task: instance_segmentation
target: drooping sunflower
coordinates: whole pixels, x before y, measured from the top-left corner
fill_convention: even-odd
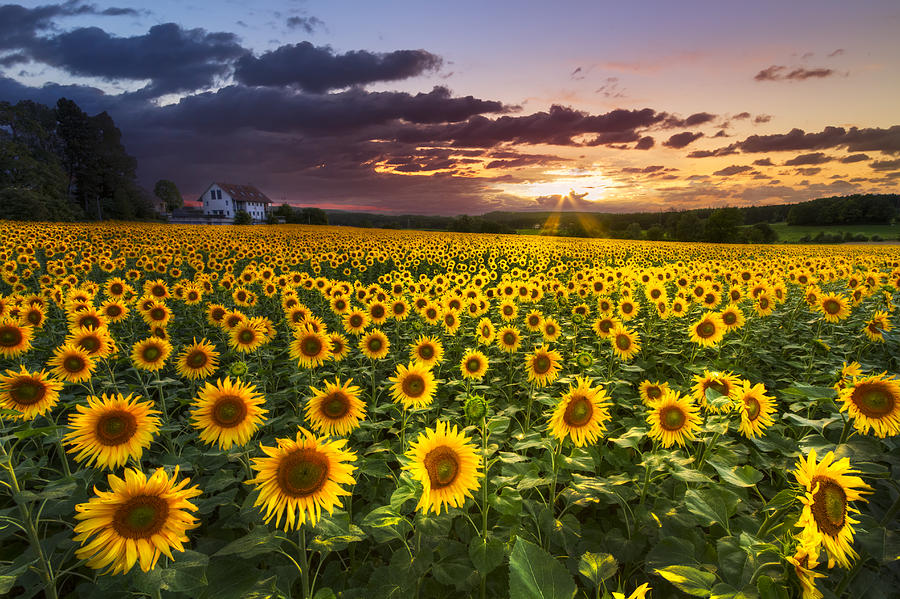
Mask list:
[[[871,340],[877,342],[884,343],[885,339],[883,333],[893,330],[890,322],[888,313],[884,311],[876,311],[871,318],[865,324],[863,330],[866,336]]]
[[[330,357],[334,362],[339,362],[346,358],[349,354],[349,349],[348,340],[344,335],[337,333],[329,333],[328,337],[331,342],[331,348]]]
[[[858,555],[851,547],[853,539],[853,525],[859,523],[848,515],[858,511],[848,503],[862,499],[862,493],[871,493],[871,488],[857,475],[858,471],[852,468],[847,457],[835,462],[833,451],[827,454],[817,463],[815,450],[811,450],[807,458],[800,458],[793,473],[804,492],[800,499],[804,506],[796,525],[803,528],[802,534],[815,546],[822,545],[828,556],[829,568],[835,563],[847,569]]]
[[[529,382],[531,382],[537,387],[543,387],[558,379],[562,357],[557,351],[548,349],[541,347],[537,347],[526,359],[526,369]]]
[[[49,377],[45,371],[29,372],[24,366],[20,366],[20,371],[7,370],[5,375],[0,375],[0,408],[14,410],[21,413],[12,417],[26,420],[30,420],[37,416],[45,413],[56,405],[63,383]]]
[[[900,434],[900,379],[883,374],[855,379],[838,393],[842,403],[840,411],[846,411],[853,420],[854,427],[862,434],[868,434],[871,429],[878,438]]]
[[[5,358],[15,358],[24,353],[30,350],[33,331],[33,327],[20,324],[16,319],[9,317],[5,317],[0,320],[0,357]]]
[[[179,471],[177,465],[171,479],[161,467],[148,478],[144,473],[132,468],[126,470],[123,479],[111,474],[107,478],[111,490],[106,492],[95,489],[96,495],[87,502],[76,505],[75,540],[83,545],[76,552],[77,558],[87,560],[87,566],[96,569],[108,568],[112,574],[127,573],[138,561],[145,572],[153,568],[162,554],[173,560],[172,549],[184,552],[184,544],[187,540],[186,531],[197,527],[200,523],[190,514],[198,508],[188,500],[202,493],[197,486],[186,488],[190,481],[189,477],[177,482]]]
[[[211,375],[218,367],[219,352],[215,350],[215,345],[205,339],[198,342],[194,337],[192,344],[184,348],[177,358],[176,363],[176,369],[180,376],[191,380],[204,379]]]
[[[639,386],[639,392],[643,403],[646,405],[661,398],[665,392],[669,390],[669,386],[668,382],[652,382],[649,380],[643,380]]]
[[[442,342],[437,337],[423,336],[418,338],[410,347],[410,358],[426,367],[431,368],[442,362],[444,351]]]
[[[414,479],[421,483],[423,487],[422,496],[417,505],[417,510],[439,514],[443,508],[463,507],[467,497],[472,497],[473,492],[479,488],[479,479],[481,475],[482,460],[473,444],[455,426],[451,428],[445,421],[438,421],[433,429],[427,429],[419,435],[406,454],[410,461],[404,468],[410,471]]]
[[[227,450],[234,445],[241,446],[245,445],[266,419],[265,415],[268,411],[264,409],[265,399],[261,394],[256,392],[256,387],[236,379],[233,383],[228,376],[218,380],[215,386],[207,382],[192,404],[191,419],[192,426],[200,431],[200,438],[209,445],[216,444],[222,449]]]
[[[547,429],[561,441],[568,437],[579,447],[596,442],[597,438],[606,431],[606,422],[610,419],[609,409],[612,405],[606,392],[602,387],[593,387],[590,380],[577,376],[575,385],[570,385],[568,392],[563,395],[556,407],[551,417]]]
[[[826,578],[825,574],[820,573],[815,570],[819,565],[818,559],[820,551],[818,546],[814,544],[811,546],[807,540],[802,539],[797,546],[793,555],[785,557],[794,567],[801,589],[801,599],[822,599],[823,594],[817,590],[815,580],[818,578]]]
[[[51,368],[51,372],[55,377],[64,381],[76,383],[90,379],[96,366],[96,362],[82,349],[71,344],[64,344],[56,349],[47,364]]]
[[[522,337],[518,328],[511,326],[505,326],[498,331],[497,338],[497,344],[503,352],[511,354],[516,352],[521,347]]]
[[[132,361],[137,369],[149,371],[157,371],[162,369],[172,350],[171,344],[167,340],[152,336],[146,339],[142,340],[135,343],[132,348],[131,357]]]
[[[617,324],[612,330],[609,338],[615,355],[624,361],[627,361],[634,357],[641,349],[640,339],[637,333],[621,324]]]
[[[314,368],[322,365],[329,356],[332,348],[330,339],[327,335],[303,329],[300,329],[295,332],[289,347],[289,354],[290,358],[298,361],[298,366],[305,368]]]
[[[736,401],[739,407],[741,418],[740,430],[745,437],[751,438],[763,434],[764,430],[773,424],[772,416],[776,410],[776,405],[774,397],[768,396],[763,384],[752,385],[749,381],[744,381],[741,387],[735,391]]]
[[[837,322],[846,318],[850,315],[849,300],[842,294],[823,294],[819,299],[817,308],[823,315],[826,321],[831,322]]]
[[[360,388],[352,384],[353,378],[342,383],[338,377],[333,383],[325,381],[323,390],[313,387],[309,388],[314,395],[308,400],[305,413],[307,419],[316,433],[326,436],[342,436],[347,435],[359,426],[359,422],[365,418],[365,403],[359,398]]]
[[[261,450],[269,457],[253,458],[253,468],[258,473],[256,477],[246,482],[255,486],[260,493],[253,506],[265,506],[264,522],[268,524],[274,517],[277,528],[284,516],[284,530],[289,531],[308,522],[313,527],[320,519],[322,509],[333,514],[333,508],[340,503],[339,497],[352,494],[341,485],[353,485],[355,481],[352,475],[356,467],[348,462],[356,461],[356,453],[343,449],[348,439],[330,440],[317,437],[308,430],[300,428],[295,439],[285,438],[276,439],[277,447],[260,446]]]
[[[690,341],[702,347],[713,347],[722,341],[726,328],[720,317],[717,313],[708,312],[690,326],[689,331]]]
[[[676,391],[668,390],[660,399],[650,404],[650,410],[647,416],[647,422],[652,426],[648,434],[652,439],[661,441],[663,447],[667,448],[676,443],[680,446],[684,446],[686,442],[696,440],[696,434],[700,429],[701,419],[698,413],[700,409],[694,405],[690,397],[681,395]]]
[[[716,413],[730,412],[735,406],[734,401],[741,382],[739,378],[730,372],[721,372],[705,370],[702,375],[694,375],[692,379],[694,383],[691,389],[693,397],[697,404],[706,410]],[[711,389],[726,397],[730,398],[733,402],[722,402],[716,405],[710,404],[707,400],[706,393],[707,389]]]
[[[431,404],[436,387],[434,376],[430,369],[418,362],[413,361],[408,366],[398,365],[395,376],[388,378],[390,382],[394,383],[391,388],[391,394],[395,401],[402,404],[405,409],[421,408]]]
[[[460,370],[463,378],[470,379],[479,379],[484,376],[488,368],[488,359],[486,355],[477,350],[468,350],[463,355],[460,361]]]
[[[68,426],[69,431],[63,438],[66,445],[70,446],[68,453],[75,454],[74,459],[90,467],[99,467],[112,470],[124,465],[131,457],[139,461],[145,448],[149,447],[160,426],[159,411],[153,409],[153,401],[140,402],[141,397],[124,396],[120,394],[87,397],[88,406],[76,405],[77,414],[70,415]]]
[[[386,335],[380,330],[376,328],[365,334],[359,342],[359,346],[362,352],[367,358],[375,360],[384,358],[388,354],[390,347],[390,343]]]

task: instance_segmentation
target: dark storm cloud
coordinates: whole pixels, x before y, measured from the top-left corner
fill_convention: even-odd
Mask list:
[[[327,46],[316,47],[308,41],[293,45],[286,45],[257,57],[247,54],[237,61],[234,76],[236,81],[251,86],[294,86],[305,91],[317,93],[380,81],[391,81],[405,79],[438,69],[442,63],[441,58],[424,50],[400,50],[387,53],[375,53],[362,50],[338,54]]]
[[[287,26],[291,29],[300,29],[309,34],[313,33],[315,29],[324,27],[324,22],[318,18],[313,16],[306,17],[292,16],[287,19]]]
[[[130,110],[132,106],[131,97],[127,95],[111,96],[97,88],[81,85],[62,85],[54,83],[48,83],[40,87],[28,87],[12,79],[0,76],[0,98],[14,103],[21,100],[29,100],[49,106],[55,106],[59,98],[65,97],[74,101],[85,111],[90,114],[94,114],[107,110],[121,114]],[[138,106],[144,106],[143,101],[137,101]]]
[[[823,163],[831,161],[833,158],[821,152],[802,154],[795,157],[784,162],[784,166],[811,165],[823,164]]]
[[[868,160],[871,158],[865,154],[852,154],[842,157],[840,160],[840,162],[845,164],[858,162]]]
[[[819,132],[807,133],[803,129],[796,128],[785,134],[753,135],[731,145],[713,151],[693,152],[688,157],[703,157],[727,155],[738,150],[747,153],[757,153],[779,151],[792,151],[815,150],[834,148],[845,148],[851,152],[877,151],[888,154],[900,154],[900,125],[895,125],[889,128],[862,128],[852,127],[848,129],[830,126]]]
[[[400,120],[415,124],[452,123],[485,113],[501,112],[504,106],[499,102],[482,100],[472,97],[452,97],[448,88],[436,87],[430,92],[413,94],[402,92],[369,92],[359,89],[325,95],[297,93],[282,89],[230,86],[219,90],[185,97],[176,104],[153,110],[147,119],[169,128],[223,133],[243,129],[276,132],[300,132],[320,136],[338,135]]]
[[[872,169],[878,171],[890,171],[900,169],[900,159],[895,160],[872,161],[869,165]]]
[[[801,67],[794,68],[792,69],[786,66],[773,65],[758,72],[753,78],[757,81],[763,81],[804,80],[812,78],[824,78],[837,74],[833,69],[825,68],[820,68],[808,69]]]
[[[751,166],[741,165],[732,165],[719,170],[714,172],[713,175],[720,176],[730,176],[754,170]]]
[[[677,149],[683,148],[703,136],[703,132],[691,132],[688,131],[673,135],[666,140],[663,145],[670,148]]]

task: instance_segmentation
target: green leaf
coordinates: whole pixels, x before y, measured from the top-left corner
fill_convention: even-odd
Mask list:
[[[612,442],[621,447],[630,448],[636,448],[640,442],[646,435],[649,429],[642,427],[631,427],[626,433],[619,437],[610,439]]]
[[[576,585],[563,565],[543,549],[517,536],[516,541],[510,556],[509,574],[510,584],[510,596],[519,599],[571,599],[576,594]]]
[[[728,520],[737,503],[737,497],[720,487],[711,487],[701,490],[689,489],[685,494],[685,505],[689,511],[696,516],[702,525],[719,524],[729,531]]]
[[[709,597],[716,578],[714,574],[687,566],[678,565],[668,566],[668,567],[655,570],[655,573],[661,576],[682,591],[692,596],[705,597]]]
[[[579,563],[579,573],[592,582],[596,589],[601,583],[615,574],[618,568],[618,564],[615,558],[611,554],[586,552],[582,556]]]
[[[763,474],[751,466],[747,465],[730,467],[722,465],[712,459],[707,462],[714,467],[718,473],[722,481],[735,486],[742,487],[752,487],[763,478]]]
[[[519,491],[508,487],[501,491],[500,495],[491,495],[489,500],[491,507],[503,515],[516,517],[520,515],[522,508],[522,497]]]
[[[757,590],[761,599],[788,599],[789,595],[784,586],[776,585],[772,578],[766,575],[760,575],[757,581]]]
[[[218,557],[230,555],[236,555],[245,558],[274,551],[280,543],[277,539],[274,533],[270,532],[266,527],[258,526],[251,530],[248,534],[231,542],[218,551],[214,555]]]
[[[392,539],[405,539],[412,529],[411,525],[408,520],[393,511],[390,506],[384,506],[375,509],[366,516],[360,524],[367,530],[378,543],[386,542]]]
[[[504,544],[497,539],[490,537],[486,539],[477,536],[472,539],[469,545],[468,552],[473,563],[480,574],[487,575],[503,563],[505,556],[505,551]]]

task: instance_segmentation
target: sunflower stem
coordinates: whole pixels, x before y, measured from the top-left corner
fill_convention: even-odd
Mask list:
[[[482,531],[481,529],[483,543],[486,545],[487,539],[487,531],[489,506],[488,499],[488,473],[489,467],[487,450],[488,440],[487,417],[483,415],[481,425],[482,449],[482,454],[484,477],[482,483]],[[481,599],[486,599],[486,573],[482,572],[480,584],[480,595]]]
[[[302,524],[299,528],[299,554],[301,570],[301,586],[302,584],[301,595],[302,599],[310,599],[309,572],[308,557],[307,553],[306,542],[305,528]]]
[[[527,409],[525,425],[523,429],[523,433],[527,433],[530,428],[530,423],[532,407],[534,386],[534,383],[529,385],[529,392]]]
[[[697,469],[699,472],[702,468],[708,455],[712,449],[716,444],[721,435],[718,431],[713,437],[709,444],[705,446],[698,462]]]
[[[851,430],[851,422],[849,418],[845,418],[845,419],[840,439],[838,445],[843,444],[846,442]]]

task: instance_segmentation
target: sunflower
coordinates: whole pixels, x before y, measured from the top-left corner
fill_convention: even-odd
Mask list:
[[[477,350],[468,350],[462,357],[460,361],[460,370],[463,378],[472,379],[479,379],[484,376],[488,368],[488,359],[486,355]]]
[[[482,460],[473,444],[459,431],[455,425],[451,428],[446,422],[438,421],[433,429],[427,429],[419,435],[406,454],[410,461],[404,468],[410,471],[413,478],[423,484],[423,492],[417,506],[417,510],[439,514],[444,507],[463,507],[467,497],[472,497],[472,493],[479,488],[478,479],[483,475],[480,471]]]
[[[820,297],[816,307],[823,314],[826,321],[831,322],[837,322],[846,318],[850,315],[849,300],[842,294],[824,294]]]
[[[144,449],[149,447],[160,427],[159,412],[153,409],[153,402],[139,402],[140,396],[135,397],[116,394],[110,397],[103,393],[102,397],[91,396],[87,398],[88,406],[76,405],[77,414],[70,415],[68,426],[69,431],[63,438],[66,445],[70,445],[68,453],[76,454],[74,459],[90,467],[100,467],[112,470],[124,465],[131,457],[139,461]]]
[[[612,599],[646,599],[648,593],[652,590],[648,583],[644,583],[634,589],[634,591],[626,597],[625,593],[612,592]]]
[[[155,302],[148,308],[141,311],[141,317],[148,326],[153,327],[155,326],[166,327],[172,318],[172,311],[162,302]]]
[[[694,375],[692,379],[694,383],[691,389],[694,400],[706,410],[716,413],[721,413],[731,411],[735,404],[728,402],[718,403],[714,406],[707,401],[706,390],[711,389],[735,402],[737,393],[741,383],[739,378],[730,372],[721,372],[705,370],[702,375]]]
[[[649,380],[643,380],[639,386],[639,391],[642,402],[646,405],[661,398],[665,392],[669,390],[669,386],[668,382],[652,382]]]
[[[674,390],[667,390],[660,399],[650,404],[650,411],[647,416],[647,420],[651,427],[649,435],[652,439],[661,441],[665,449],[676,443],[680,446],[684,446],[686,442],[696,440],[695,434],[700,430],[701,419],[698,414],[699,409],[693,404],[690,397],[682,396]]]
[[[7,370],[5,376],[0,374],[0,408],[12,410],[20,413],[12,417],[28,420],[45,413],[56,405],[63,383],[49,377],[45,371],[35,372],[28,372],[24,366],[20,366],[20,371]]]
[[[7,358],[15,358],[24,353],[30,350],[33,331],[32,327],[19,324],[17,320],[10,317],[5,317],[0,320],[0,357]]]
[[[533,332],[537,332],[541,330],[541,326],[543,322],[543,316],[541,312],[536,310],[533,310],[526,315],[525,322],[526,326],[528,330]]]
[[[327,335],[306,330],[301,329],[295,332],[289,347],[289,355],[291,359],[298,361],[298,366],[305,368],[312,368],[321,366],[329,356],[332,348],[330,339]]]
[[[444,352],[443,345],[437,337],[431,337],[422,335],[410,347],[410,358],[426,367],[431,368],[442,362]]]
[[[522,337],[520,332],[516,327],[510,326],[505,326],[499,330],[496,338],[497,344],[503,352],[511,354],[516,352],[519,348],[522,341]]]
[[[274,517],[277,528],[284,516],[284,530],[289,531],[308,522],[312,527],[320,520],[322,508],[332,514],[334,506],[339,504],[339,497],[352,494],[341,485],[353,485],[355,481],[352,475],[356,467],[346,462],[356,461],[356,453],[344,449],[347,439],[331,440],[317,437],[308,430],[300,428],[295,439],[276,438],[277,447],[259,447],[269,457],[253,458],[253,469],[257,471],[257,476],[246,483],[253,484],[260,493],[253,506],[265,506],[264,522],[268,524]]]
[[[220,304],[213,304],[208,304],[206,311],[206,318],[209,323],[215,326],[220,326],[228,311],[226,307]]]
[[[331,333],[327,335],[331,343],[330,358],[336,362],[340,362],[349,355],[349,349],[348,340],[344,335],[337,333]]]
[[[764,430],[773,424],[772,416],[776,410],[775,399],[765,394],[766,390],[763,384],[752,385],[749,381],[744,381],[741,387],[735,391],[735,398],[740,410],[741,419],[740,430],[745,437],[750,438],[763,434]]]
[[[200,439],[209,444],[218,444],[221,449],[228,450],[234,445],[244,446],[266,419],[264,415],[268,412],[263,407],[266,399],[256,391],[256,387],[236,379],[234,383],[226,376],[224,380],[219,378],[215,386],[207,382],[192,404],[191,425],[200,431]]]
[[[112,574],[128,572],[138,562],[144,572],[153,569],[162,553],[173,560],[172,549],[184,551],[183,543],[187,541],[186,531],[200,525],[190,513],[198,508],[188,500],[201,494],[197,486],[185,488],[190,482],[189,477],[176,482],[180,471],[177,465],[170,479],[161,467],[149,477],[134,468],[126,469],[123,479],[110,474],[108,480],[111,491],[105,492],[95,489],[96,496],[76,506],[75,540],[83,545],[76,552],[77,558],[86,560],[89,567],[96,569],[108,567]]]
[[[102,303],[99,308],[106,321],[110,323],[120,322],[126,318],[129,312],[128,306],[122,301],[116,299],[112,299]]]
[[[257,324],[251,321],[245,321],[234,327],[229,333],[229,346],[241,353],[248,353],[254,351],[263,345],[267,340],[266,335]]]
[[[602,316],[594,320],[592,328],[599,338],[603,339],[607,339],[612,336],[612,332],[619,323],[614,317],[606,315],[608,316]]]
[[[617,310],[620,320],[626,322],[635,318],[639,312],[640,305],[628,297],[622,299],[619,303]]]
[[[441,318],[445,332],[449,335],[455,335],[461,325],[458,314],[455,310],[447,309],[442,314]]]
[[[842,567],[849,568],[851,561],[858,556],[851,546],[853,538],[853,524],[859,523],[850,517],[850,512],[859,512],[848,503],[862,498],[860,494],[871,492],[871,488],[859,476],[852,476],[860,472],[851,468],[848,457],[834,462],[834,452],[830,452],[818,463],[815,450],[811,450],[807,458],[800,458],[793,473],[797,481],[803,488],[804,495],[800,498],[804,506],[796,525],[803,528],[802,534],[817,546],[823,546],[828,556],[828,566],[832,567],[835,562]]]
[[[171,344],[167,340],[154,336],[148,338],[137,342],[132,346],[131,358],[135,367],[141,370],[153,371],[157,371],[162,369],[172,350]]]
[[[83,328],[98,328],[106,324],[106,320],[102,312],[90,307],[73,312],[70,312],[67,316],[69,329],[73,332]]]
[[[393,384],[390,390],[395,402],[402,403],[404,409],[412,409],[426,407],[432,403],[436,386],[434,376],[430,369],[418,362],[413,361],[408,366],[398,365],[395,376],[388,379]]]
[[[71,344],[64,344],[55,350],[47,365],[52,367],[51,372],[57,378],[67,382],[75,383],[90,380],[97,363],[82,349]]]
[[[191,380],[208,378],[218,367],[218,359],[220,354],[216,351],[215,346],[204,338],[198,343],[194,337],[192,344],[184,348],[177,358],[176,363],[176,369],[180,376]]]
[[[344,315],[343,319],[343,325],[346,332],[351,335],[358,336],[364,332],[369,323],[369,318],[367,313],[359,309],[355,309]]]
[[[368,332],[359,342],[359,346],[363,354],[370,359],[379,359],[383,358],[388,354],[390,347],[390,342],[383,332],[376,328]]]
[[[719,315],[712,312],[708,312],[690,326],[689,331],[690,341],[702,347],[713,347],[719,343],[723,339],[726,328]]]
[[[866,321],[863,331],[870,340],[877,342],[884,343],[885,339],[883,333],[893,330],[890,322],[888,313],[884,311],[876,311],[872,318]]]
[[[499,312],[501,317],[504,321],[509,322],[515,319],[518,313],[518,309],[512,300],[504,299],[499,306]]]
[[[547,429],[562,442],[568,435],[577,447],[595,443],[598,437],[606,431],[606,422],[610,419],[609,409],[612,405],[606,392],[602,387],[593,387],[590,380],[580,377],[576,377],[576,385],[570,385],[568,392],[563,395],[552,415]]]
[[[884,373],[876,375],[861,378],[854,378],[852,383],[839,391],[839,398],[842,403],[840,411],[846,411],[853,420],[854,427],[862,434],[868,434],[871,429],[878,438],[900,434],[900,380]]]
[[[526,368],[529,382],[531,382],[537,387],[543,387],[553,382],[558,378],[562,359],[561,355],[555,350],[548,350],[542,347],[537,347],[526,359]]]
[[[324,391],[313,387],[309,387],[314,395],[308,400],[305,414],[313,429],[319,434],[327,436],[342,436],[347,435],[359,426],[360,421],[365,418],[365,403],[359,399],[360,388],[352,385],[353,379],[349,379],[342,384],[339,378],[332,383],[325,381]]]
[[[489,318],[482,318],[479,322],[476,328],[476,340],[479,344],[486,345],[490,345],[493,341],[496,335],[496,330],[493,324]]]
[[[613,350],[616,356],[625,361],[630,360],[641,350],[640,339],[637,333],[621,324],[616,324],[615,328],[611,330],[610,342],[611,340]]]
[[[557,341],[561,334],[561,330],[558,321],[552,317],[546,317],[541,324],[541,330],[544,341],[549,342],[553,342]]]
[[[742,328],[746,321],[743,313],[737,305],[733,304],[729,304],[722,311],[718,313],[719,318],[721,322],[725,327],[725,332]]]
[[[82,328],[74,332],[67,337],[66,342],[74,345],[84,350],[90,356],[95,359],[103,359],[108,357],[116,352],[116,345],[105,324],[95,329]]]
[[[33,305],[24,307],[19,317],[19,323],[25,326],[29,326],[38,329],[42,328],[45,324],[46,318],[44,309],[38,305]]]
[[[814,570],[819,565],[818,561],[819,547],[815,545],[811,546],[804,538],[798,545],[793,556],[787,556],[786,559],[793,565],[801,587],[801,599],[822,599],[823,595],[816,587],[815,579],[819,578],[824,578],[827,576]]]

